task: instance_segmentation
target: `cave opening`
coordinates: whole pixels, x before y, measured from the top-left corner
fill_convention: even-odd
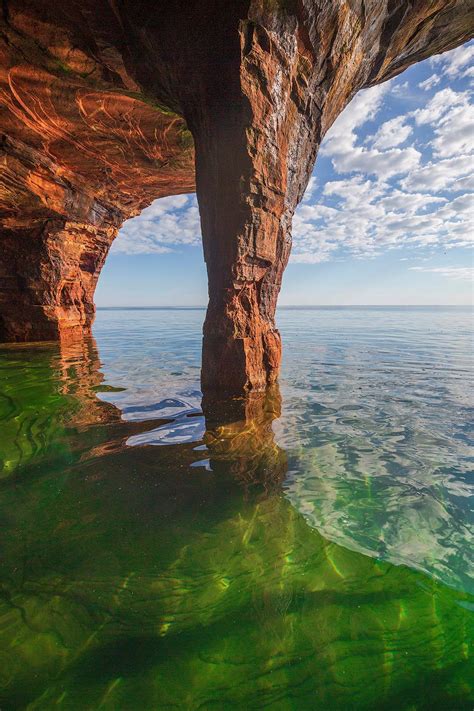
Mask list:
[[[205,308],[208,300],[206,270],[202,252],[202,240],[198,208],[195,194],[183,194],[155,200],[137,216],[125,221],[112,245],[99,277],[95,295],[97,309],[115,307],[152,308]]]

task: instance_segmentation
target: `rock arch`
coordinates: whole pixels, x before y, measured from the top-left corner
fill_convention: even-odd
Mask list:
[[[358,90],[392,78],[413,63],[463,43],[472,36],[474,9],[471,0],[330,0],[176,0],[170,3],[153,0],[87,0],[57,8],[46,0],[3,0],[0,42],[0,341],[71,339],[89,333],[94,314],[93,295],[100,270],[120,225],[158,197],[196,190],[200,207],[204,252],[209,278],[209,305],[204,328],[202,384],[206,395],[239,395],[263,390],[277,378],[281,347],[274,316],[282,276],[291,248],[291,220],[311,173],[320,141],[331,124]]]

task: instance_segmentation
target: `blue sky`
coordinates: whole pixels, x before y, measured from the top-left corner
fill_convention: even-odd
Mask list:
[[[308,189],[294,219],[292,258],[284,276],[280,305],[397,304],[469,304],[472,298],[474,215],[472,192],[474,188],[474,105],[471,98],[474,85],[474,42],[416,65],[392,81],[359,93],[336,121],[323,142]],[[198,208],[194,194],[158,199],[139,216],[125,223],[111,249],[98,284],[96,299],[98,306],[143,306],[206,305],[207,283],[202,254]]]

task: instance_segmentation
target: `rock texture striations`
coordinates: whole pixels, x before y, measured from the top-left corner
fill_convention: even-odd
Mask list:
[[[264,389],[277,378],[282,344],[273,318],[282,277],[290,253],[292,216],[309,180],[320,142],[328,128],[358,90],[389,79],[413,63],[463,43],[471,37],[474,24],[473,0],[233,0],[175,0],[171,3],[148,0],[74,0],[59,8],[44,0],[4,0],[0,29],[0,339],[6,341],[69,339],[88,332],[94,316],[93,295],[100,271],[119,226],[158,197],[196,190],[200,208],[204,250],[209,279],[209,306],[204,328],[202,383],[206,395],[239,395]]]

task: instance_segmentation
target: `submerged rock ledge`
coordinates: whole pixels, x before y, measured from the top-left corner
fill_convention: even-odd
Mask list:
[[[200,209],[204,250],[209,280],[209,306],[204,328],[202,387],[206,394],[238,395],[265,389],[278,375],[281,346],[274,316],[282,275],[290,254],[292,215],[304,192],[324,133],[358,90],[392,78],[413,63],[466,42],[473,34],[474,6],[471,0],[429,0],[415,3],[399,0],[219,0],[159,2],[148,0],[83,0],[58,7],[45,0],[3,0],[0,26],[0,341],[69,340],[89,334],[94,315],[93,295],[104,260],[121,224],[159,197],[196,190]]]

